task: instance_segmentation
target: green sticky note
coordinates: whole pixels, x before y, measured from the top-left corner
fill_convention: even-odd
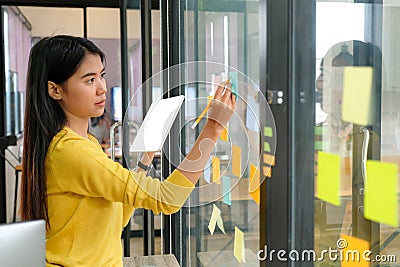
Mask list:
[[[271,152],[270,145],[268,142],[264,142],[264,151],[267,152]]]
[[[234,71],[235,72],[229,72],[229,80],[232,86],[232,93],[235,94],[236,98],[237,101],[238,97],[238,73]]]
[[[223,177],[223,202],[228,205],[231,205],[231,181],[230,177],[224,176]]]
[[[372,83],[373,77],[373,67],[345,67],[344,72],[342,108],[342,116],[343,120],[357,124],[366,126],[372,123],[371,108],[370,110],[371,102]]]
[[[323,142],[321,141],[315,141],[315,147],[314,145],[315,150],[323,150]]]
[[[398,186],[397,173],[397,164],[368,160],[366,164],[366,176],[364,200],[364,213],[365,218],[392,226],[398,226],[397,190]]]
[[[318,164],[317,187],[317,197],[321,199],[334,205],[340,206],[340,199],[339,195],[340,183],[340,156],[320,151],[318,153]]]
[[[273,135],[272,127],[264,127],[264,136],[268,137],[272,137]]]
[[[315,126],[314,129],[314,134],[317,135],[322,135],[323,134],[323,130],[322,126]]]

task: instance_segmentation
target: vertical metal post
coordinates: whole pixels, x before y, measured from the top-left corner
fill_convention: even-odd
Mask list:
[[[272,90],[280,90],[283,94],[283,103],[270,105],[275,119],[277,139],[276,156],[276,164],[272,168],[272,178],[267,178],[261,186],[260,230],[260,250],[267,245],[269,250],[313,249],[313,200],[314,188],[313,184],[314,152],[313,147],[314,109],[309,107],[314,107],[315,57],[315,4],[313,0],[298,1],[290,0],[262,0],[259,5],[260,35],[260,87],[267,99]],[[261,266],[293,266],[294,262],[280,261],[275,257],[267,258],[261,262]],[[312,266],[313,262],[296,262],[297,266]],[[261,119],[263,124],[267,122],[264,114]],[[301,24],[301,30],[297,27]],[[307,34],[300,32],[305,30]]]
[[[171,1],[161,1],[160,6],[162,26],[161,33],[162,69],[164,69],[184,62],[184,22],[183,1]],[[185,248],[186,237],[184,232],[186,223],[186,209],[182,209],[177,213],[165,217],[164,232],[164,245],[165,253],[174,253],[181,266],[186,266],[186,257],[184,257],[183,249]],[[163,177],[167,177],[176,167],[168,162],[179,162],[181,154],[179,150],[179,147],[184,148],[185,140],[184,136],[180,136],[180,122],[174,124],[170,132],[169,138],[165,143],[163,150],[164,153],[162,161],[163,169]],[[184,85],[177,88],[169,88],[167,84],[183,77],[182,71],[178,72],[174,71],[169,77],[169,81],[163,81],[163,93],[165,97],[170,97],[184,94]],[[184,115],[182,112],[180,121],[184,120]],[[176,140],[180,140],[180,146],[177,146]]]
[[[168,0],[160,0],[161,27],[160,31],[161,45],[160,49],[161,53],[161,71],[167,69],[169,65],[168,58]],[[164,216],[162,231],[163,241],[163,253],[168,254],[172,254],[171,229],[171,216]],[[170,173],[170,166],[168,162],[168,158],[165,156],[170,154],[169,153],[168,138],[163,146],[162,165],[162,177],[164,177]],[[168,77],[164,76],[162,78],[162,94],[165,95],[168,91]]]
[[[84,25],[82,26],[84,26],[83,31],[84,29],[84,38],[88,38],[87,35],[87,7],[85,7],[87,6],[83,7],[83,21]]]
[[[143,87],[142,92],[142,102],[143,114],[146,114],[152,102],[152,82],[146,82],[152,75],[152,38],[151,15],[151,1],[145,0],[140,0],[141,36],[142,65],[142,83],[145,83],[145,87]],[[144,240],[144,255],[154,255],[154,214],[149,210],[143,209],[144,224],[143,234]]]
[[[129,102],[130,96],[128,76],[128,58],[127,21],[127,6],[128,0],[119,0],[120,14],[120,29],[121,51],[121,79],[122,101],[122,109],[123,111],[127,110]],[[129,258],[130,254],[130,221],[125,228],[123,232],[124,248],[124,256]],[[129,143],[129,131],[123,129],[123,141],[122,143],[123,147],[123,151],[129,151],[127,147]],[[123,163],[124,167],[127,167],[127,162],[129,162],[129,155],[123,154]],[[123,112],[123,122],[125,118],[125,112]]]
[[[299,251],[310,250],[314,248],[314,144],[315,106],[315,43],[316,33],[315,29],[316,13],[315,0],[302,0],[300,1],[292,1],[289,7],[289,16],[291,19],[289,26],[289,73],[288,77],[289,81],[289,126],[289,171],[288,175],[289,185],[289,220],[290,224],[289,233],[289,249]],[[300,262],[290,262],[289,266],[315,266],[312,260],[305,260]]]
[[[4,52],[5,54],[4,47],[4,13],[3,6],[0,6],[0,29],[1,33],[0,40],[1,45],[0,52],[0,137],[5,136],[5,115],[6,113],[5,106],[5,57]],[[7,207],[6,202],[7,204],[6,191],[6,183],[5,178],[6,180],[5,167],[5,159],[0,156],[0,223],[6,223]],[[5,154],[5,149],[1,149],[0,153]]]

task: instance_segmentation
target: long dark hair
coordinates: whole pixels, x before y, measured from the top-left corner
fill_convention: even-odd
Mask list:
[[[67,121],[66,116],[58,102],[49,96],[48,91],[48,82],[51,81],[57,84],[62,84],[76,72],[83,60],[87,54],[98,54],[104,63],[105,58],[104,53],[95,45],[90,41],[84,38],[62,35],[42,39],[32,47],[30,54],[27,77],[23,151],[23,166],[21,188],[21,204],[20,211],[22,220],[45,219],[50,228],[48,214],[46,177],[45,170],[45,159],[49,145],[53,137],[66,125]]]

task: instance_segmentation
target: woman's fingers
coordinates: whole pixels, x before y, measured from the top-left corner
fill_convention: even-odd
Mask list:
[[[220,99],[222,96],[224,90],[225,84],[226,83],[222,83],[218,85],[215,91],[214,95],[214,99]]]

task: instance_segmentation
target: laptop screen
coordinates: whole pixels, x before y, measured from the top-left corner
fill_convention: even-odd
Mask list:
[[[45,250],[46,228],[44,220],[23,222],[8,224],[0,224],[0,266],[14,267],[31,266],[39,267],[41,266],[45,267]]]

